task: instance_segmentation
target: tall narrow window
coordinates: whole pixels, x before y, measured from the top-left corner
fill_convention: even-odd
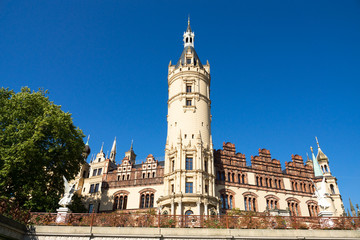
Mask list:
[[[93,176],[96,176],[97,174],[97,169],[94,169],[93,172]]]
[[[119,209],[122,209],[123,205],[123,196],[120,196],[119,205]]]
[[[186,170],[192,170],[193,168],[193,158],[189,157],[187,157],[186,160]]]
[[[186,187],[185,192],[188,193],[193,193],[193,183],[191,182],[186,182]]]
[[[154,194],[151,194],[150,197],[150,208],[153,208],[154,200]]]
[[[174,193],[174,184],[171,184],[171,192]]]
[[[99,168],[98,171],[97,175],[101,175],[102,171],[102,168]]]
[[[208,172],[208,162],[206,159],[204,162],[204,168],[205,172]]]
[[[186,106],[192,106],[192,100],[191,99],[187,99],[186,102]]]
[[[94,208],[93,204],[89,204],[89,213],[92,213],[94,209]]]
[[[94,191],[94,184],[91,184],[90,187],[89,193],[93,193]]]
[[[96,192],[94,193],[98,192],[99,188],[99,184],[98,182],[95,186],[94,192]]]
[[[145,204],[145,196],[143,193],[141,196],[140,208],[144,208]]]
[[[186,91],[187,93],[191,93],[192,92],[191,85],[187,85],[186,87]]]
[[[145,208],[148,208],[149,206],[150,197],[149,194],[146,195]]]
[[[171,171],[173,172],[175,168],[175,162],[173,159],[171,162]]]
[[[124,196],[123,209],[126,209],[127,207],[127,196]]]

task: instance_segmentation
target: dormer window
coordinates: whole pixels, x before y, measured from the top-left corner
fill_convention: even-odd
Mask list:
[[[187,58],[186,61],[187,64],[191,64],[191,58]]]

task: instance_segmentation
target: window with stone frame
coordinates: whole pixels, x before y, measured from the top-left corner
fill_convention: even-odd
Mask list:
[[[319,209],[316,201],[310,200],[306,202],[308,207],[309,216],[313,217],[317,217],[318,215]]]
[[[117,192],[113,195],[114,197],[113,210],[122,210],[127,209],[127,205],[129,192],[124,190],[122,190]]]
[[[187,156],[186,159],[186,170],[193,170],[193,158],[191,156]]]
[[[193,193],[193,183],[191,182],[186,182],[185,188],[186,186],[185,193]]]
[[[257,197],[258,197],[255,193],[247,192],[243,194],[244,200],[244,205],[245,211],[252,211],[256,212],[258,210],[257,205]]]
[[[271,210],[275,209],[279,209],[279,201],[280,199],[274,195],[267,195],[266,197],[265,195],[266,203],[266,209]]]
[[[231,209],[233,209],[235,206],[235,192],[234,192],[231,190],[228,189],[220,191],[221,207],[221,208],[226,210]]]
[[[291,197],[286,199],[289,211],[290,211],[290,215],[293,216],[301,216],[300,207],[300,201],[296,199]]]
[[[139,208],[153,208],[154,206],[154,198],[155,190],[150,188],[146,189],[145,189],[140,192],[140,204]]]

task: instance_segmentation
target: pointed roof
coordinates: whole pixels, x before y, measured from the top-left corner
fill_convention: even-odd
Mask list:
[[[190,15],[188,18],[188,24],[186,32],[192,32],[190,25]]]
[[[112,147],[111,151],[112,153],[116,153],[116,137],[115,137]]]
[[[322,151],[319,145],[319,143],[317,137],[316,138],[315,136],[318,147],[318,153],[316,158],[318,159],[316,160],[328,159],[328,158]]]
[[[203,68],[203,66],[195,50],[192,46],[188,46],[184,48],[182,53],[175,67],[175,69],[186,64],[186,54],[188,51],[192,53],[193,53],[194,62],[196,66],[199,66],[202,70]]]

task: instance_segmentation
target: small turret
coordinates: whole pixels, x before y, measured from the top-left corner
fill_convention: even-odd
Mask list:
[[[331,176],[331,174],[329,166],[329,160],[327,156],[323,153],[320,147],[319,142],[317,138],[315,136],[318,147],[318,153],[316,158],[324,175],[327,176]]]
[[[136,155],[133,150],[133,141],[132,139],[130,150],[125,153],[125,157],[127,157],[129,161],[133,164],[135,164],[136,156]]]

